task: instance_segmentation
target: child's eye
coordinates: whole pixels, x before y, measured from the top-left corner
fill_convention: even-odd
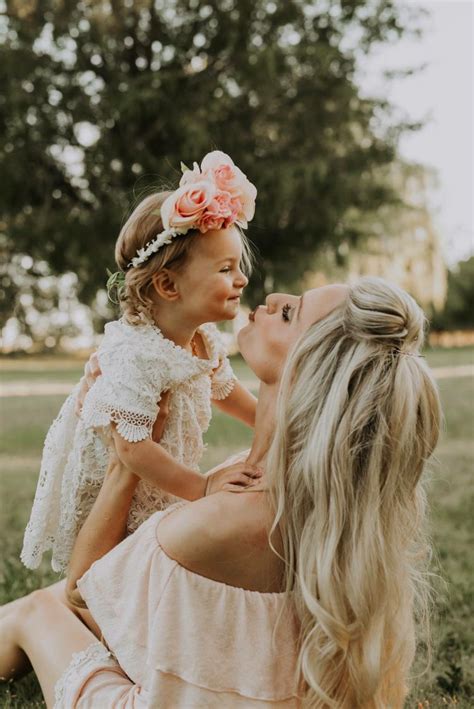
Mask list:
[[[289,315],[291,308],[292,307],[288,304],[285,304],[282,309],[282,314],[283,320],[287,321],[287,323],[290,319]]]
[[[230,272],[231,268],[230,270],[230,267],[223,267],[225,268],[221,269],[221,272]]]

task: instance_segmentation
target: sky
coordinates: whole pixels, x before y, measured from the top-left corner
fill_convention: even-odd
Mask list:
[[[414,120],[425,119],[427,123],[421,130],[403,137],[400,144],[400,154],[406,159],[434,167],[438,174],[439,186],[430,197],[433,213],[447,262],[450,266],[474,253],[474,151],[473,136],[474,112],[474,0],[419,0],[413,3],[409,0],[398,0],[398,4],[421,6],[429,12],[429,17],[423,22],[425,29],[423,36],[416,39],[404,38],[394,45],[380,47],[362,61],[359,80],[363,92],[369,95],[383,95]],[[390,82],[383,78],[383,71],[389,69],[401,69],[428,64],[424,70],[410,77],[394,79]]]

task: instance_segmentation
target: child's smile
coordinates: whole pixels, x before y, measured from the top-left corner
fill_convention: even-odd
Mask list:
[[[188,263],[178,277],[180,293],[182,297],[182,305],[201,318],[203,322],[233,319],[237,314],[243,289],[248,284],[248,279],[241,270],[242,247],[240,235],[234,226],[224,230],[212,231],[202,235],[194,246]]]

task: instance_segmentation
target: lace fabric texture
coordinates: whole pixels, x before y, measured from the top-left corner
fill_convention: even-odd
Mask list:
[[[117,669],[118,665],[116,661],[108,650],[99,642],[94,642],[83,651],[77,653],[73,653],[71,661],[68,667],[56,684],[54,692],[55,697],[55,701],[53,709],[71,709],[69,694],[71,686],[77,688],[80,692],[80,687],[87,679],[98,667],[103,668]]]
[[[157,328],[152,326],[132,326],[122,321],[108,323],[98,354],[102,374],[87,394],[80,418],[74,414],[79,384],[64,403],[46,438],[39,478],[31,515],[25,533],[21,559],[27,568],[37,568],[45,551],[52,549],[52,567],[57,572],[67,568],[75,539],[99,492],[108,465],[111,422],[115,423],[119,434],[129,441],[136,442],[151,436],[152,427],[159,410],[159,402],[163,391],[170,390],[169,406],[170,410],[160,444],[178,461],[197,471],[204,447],[202,437],[211,420],[211,398],[225,398],[233,388],[235,379],[216,325],[206,324],[199,329],[210,359],[200,359],[165,338]],[[155,511],[164,509],[177,498],[142,480],[138,485],[131,506],[128,521],[128,532],[133,532]]]

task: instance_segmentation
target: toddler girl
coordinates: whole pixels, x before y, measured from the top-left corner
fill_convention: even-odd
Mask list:
[[[129,534],[154,512],[176,501],[176,496],[192,500],[220,489],[227,483],[250,482],[251,471],[245,464],[204,477],[197,468],[203,449],[202,433],[209,427],[212,398],[222,409],[253,426],[255,413],[255,398],[235,379],[215,322],[236,317],[241,293],[248,281],[240,266],[249,267],[249,250],[244,236],[237,227],[245,227],[254,214],[256,189],[226,154],[215,150],[191,170],[184,167],[179,187],[175,192],[152,194],[140,203],[121,230],[116,246],[116,260],[121,272],[114,277],[120,281],[119,294],[123,313],[120,320],[107,324],[101,345],[97,353],[101,374],[85,396],[81,416],[77,416],[79,384],[68,397],[47,435],[34,503],[25,534],[21,558],[26,567],[37,568],[45,551],[52,548],[52,568],[57,571],[66,569],[76,537],[96,498],[107,468],[112,435],[120,460],[140,477],[128,519]],[[168,391],[169,411],[159,445],[152,438],[152,431],[159,409],[160,397]]]

